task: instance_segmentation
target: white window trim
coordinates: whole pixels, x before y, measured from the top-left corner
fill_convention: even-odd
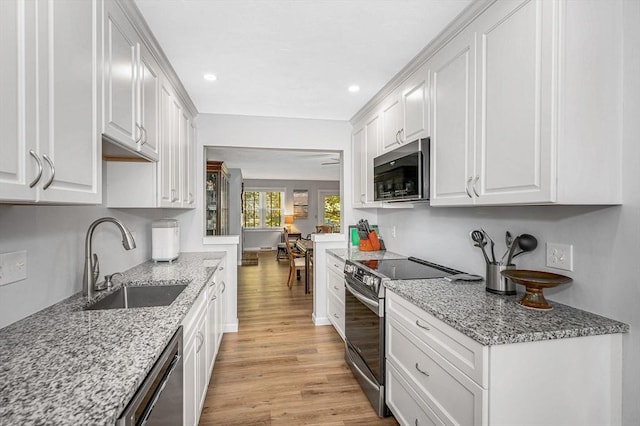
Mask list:
[[[325,225],[324,218],[324,197],[327,195],[336,195],[340,197],[340,223],[342,223],[342,217],[343,211],[342,213],[343,206],[341,194],[339,189],[321,189],[317,191],[318,201],[318,219],[319,225]]]
[[[260,192],[260,227],[254,228],[246,228],[242,223],[242,229],[250,232],[257,231],[268,231],[272,232],[276,230],[281,230],[284,226],[285,204],[286,188],[258,187],[252,187],[250,188],[244,188],[244,192]],[[281,192],[281,204],[280,208],[281,212],[281,222],[280,226],[276,227],[264,227],[265,220],[265,216],[264,195],[265,192]]]

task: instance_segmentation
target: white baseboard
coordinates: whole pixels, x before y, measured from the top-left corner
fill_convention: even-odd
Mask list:
[[[312,314],[312,320],[315,326],[321,326],[328,325],[332,325],[328,318],[329,317],[316,317],[315,314]]]

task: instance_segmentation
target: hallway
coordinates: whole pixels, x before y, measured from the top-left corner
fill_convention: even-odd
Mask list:
[[[258,265],[238,267],[238,304],[239,332],[225,334],[215,365],[199,425],[356,425],[398,425],[393,418],[379,420],[344,361],[344,343],[332,326],[315,327],[311,321],[312,295],[304,295],[304,281],[295,281],[291,290],[287,287],[288,263],[275,261],[275,252],[260,252]]]

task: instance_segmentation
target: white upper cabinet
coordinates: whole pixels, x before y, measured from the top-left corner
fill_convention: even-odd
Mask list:
[[[616,204],[621,202],[620,186],[621,126],[619,118],[622,105],[619,85],[610,83],[619,80],[622,67],[621,3],[601,1],[583,2],[531,0],[496,1],[429,61],[432,72],[432,205],[599,204]],[[448,66],[458,82],[442,81]],[[598,21],[597,31],[591,23]],[[464,58],[458,54],[467,51]]]
[[[149,160],[156,161],[158,157],[157,125],[159,84],[159,68],[149,50],[144,44],[133,25],[119,5],[113,0],[106,0],[104,46],[105,54],[104,71],[104,107],[103,134],[111,141]]]
[[[159,67],[152,55],[143,43],[140,50],[139,75],[139,98],[140,98],[138,114],[140,126],[142,130],[142,138],[140,142],[140,152],[150,159],[158,159],[159,155],[159,120],[160,98],[160,74]]]
[[[460,35],[440,50],[429,62],[431,73],[432,112],[431,159],[431,205],[461,205],[473,203],[469,187],[472,180],[474,161],[473,126],[474,96],[474,74],[473,65],[475,61],[474,34],[470,31],[463,31]]]
[[[100,112],[99,81],[101,69],[97,61],[101,56],[99,40],[102,20],[102,2],[97,0],[81,2],[69,1],[43,2],[27,2],[19,0],[0,1],[0,47],[3,58],[0,68],[0,81],[1,130],[4,139],[0,167],[0,199],[6,201],[93,204],[101,203],[101,146],[98,133]]]
[[[368,207],[378,207],[380,203],[374,201],[373,161],[379,152],[380,137],[382,130],[382,120],[379,114],[375,113],[365,119],[363,123],[352,135],[352,157],[353,165],[352,169],[353,197],[353,207],[359,208]]]
[[[364,125],[355,129],[352,135],[351,147],[352,161],[352,178],[353,196],[352,203],[353,207],[362,207],[365,201],[366,194],[363,188],[363,183],[362,178],[365,153],[366,153],[365,141],[365,132]]]
[[[106,1],[105,19],[104,50],[105,51],[104,70],[104,120],[103,133],[110,138],[133,150],[137,150],[137,143],[142,139],[142,133],[137,122],[137,104],[138,100],[137,79],[137,67],[139,52],[139,41],[134,28],[118,5],[113,0]]]
[[[477,35],[476,158],[472,187],[477,204],[532,203],[554,201],[552,178],[552,112],[553,44],[558,44],[553,39],[553,2],[528,0],[517,2],[499,2],[476,20],[475,25]]]
[[[402,97],[403,124],[402,127],[402,138],[403,142],[409,142],[429,136],[428,97],[428,73],[426,67],[423,67],[414,73],[403,86]]]
[[[400,145],[404,142],[403,135],[402,120],[402,103],[400,98],[396,92],[388,97],[381,111],[382,119],[382,151],[388,151]]]

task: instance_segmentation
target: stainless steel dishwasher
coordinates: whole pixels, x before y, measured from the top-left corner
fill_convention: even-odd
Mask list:
[[[180,326],[178,330],[174,335],[134,396],[117,421],[116,425],[147,425],[151,426],[160,425],[174,426],[183,424],[183,330]]]

